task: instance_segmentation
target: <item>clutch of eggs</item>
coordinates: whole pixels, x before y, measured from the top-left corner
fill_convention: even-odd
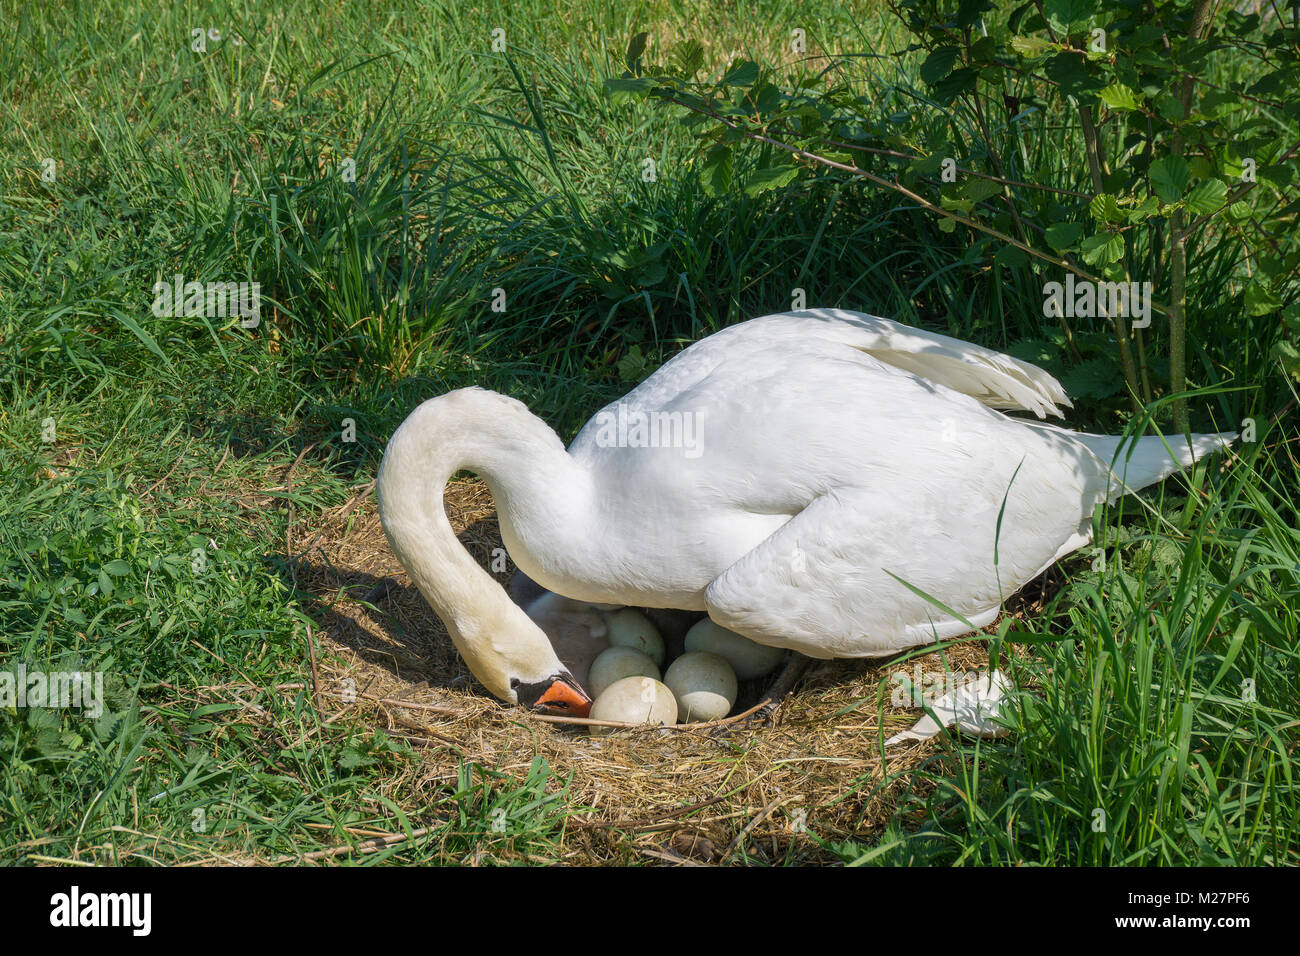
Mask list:
[[[783,658],[784,650],[760,645],[705,618],[690,628],[685,637],[686,652],[673,661],[661,678],[660,669],[665,660],[664,643],[655,625],[634,608],[624,608],[607,616],[611,646],[596,657],[591,666],[588,682],[595,698],[590,714],[591,718],[632,723],[664,723],[712,721],[726,716],[735,705],[739,681],[769,674]],[[611,728],[591,727],[591,733],[607,733]]]

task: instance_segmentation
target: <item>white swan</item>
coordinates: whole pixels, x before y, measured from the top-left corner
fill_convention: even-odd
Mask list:
[[[457,390],[420,404],[390,438],[377,480],[381,519],[394,553],[444,623],[471,672],[498,698],[556,712],[584,715],[591,702],[541,631],[459,544],[443,512],[442,489],[463,468],[480,474],[492,491],[506,548],[521,570],[549,590],[580,602],[705,610],[716,622],[764,644],[790,648],[816,658],[884,656],[981,627],[996,619],[1003,600],[1063,556],[1089,543],[1094,505],[1151,484],[1236,436],[1141,438],[1110,472],[1121,438],[1083,434],[1007,416],[994,408],[1059,415],[1068,398],[1057,381],[1039,368],[978,346],[862,313],[822,309],[766,316],[729,327],[692,345],[587,424],[567,451],[553,430],[516,400],[477,387]],[[635,426],[653,419],[660,425],[655,448]],[[956,613],[941,612],[919,589]]]

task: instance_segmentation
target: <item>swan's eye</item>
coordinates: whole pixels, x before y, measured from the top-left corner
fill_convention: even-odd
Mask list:
[[[519,678],[512,678],[510,684],[511,690],[516,689],[520,686],[521,682]]]

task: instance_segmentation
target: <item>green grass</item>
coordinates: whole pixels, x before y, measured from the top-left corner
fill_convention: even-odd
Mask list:
[[[1013,743],[954,748],[907,780],[912,793],[900,809],[922,809],[927,823],[913,831],[888,834],[875,846],[839,845],[836,851],[849,862],[1038,863],[1048,865],[1294,865],[1300,824],[1295,795],[1296,674],[1300,669],[1300,532],[1274,505],[1279,498],[1293,514],[1295,491],[1268,487],[1277,464],[1269,451],[1254,449],[1226,476],[1199,466],[1192,475],[1194,493],[1157,502],[1168,523],[1159,533],[1099,515],[1097,540],[1106,543],[1105,562],[1069,562],[1071,582],[1029,631],[1008,622],[996,644],[1018,687],[1029,688],[1008,714]]]
[[[345,502],[373,473],[387,436],[417,399],[473,382],[521,397],[569,438],[589,415],[689,342],[738,319],[787,308],[797,287],[811,304],[857,307],[1035,357],[1066,378],[1078,373],[1053,345],[1035,273],[991,261],[995,250],[864,188],[810,170],[784,192],[706,198],[687,130],[667,111],[612,105],[600,92],[636,29],[705,40],[715,70],[733,49],[772,62],[793,24],[808,29],[811,51],[893,53],[907,42],[888,12],[827,0],[812,15],[792,4],[722,5],[703,17],[669,3],[583,4],[575,14],[542,3],[273,5],[246,3],[156,10],[120,0],[65,8],[0,2],[0,98],[5,112],[0,179],[0,663],[107,671],[109,708],[97,721],[40,709],[0,711],[0,863],[79,859],[109,862],[270,859],[347,843],[346,827],[430,831],[364,862],[540,861],[556,857],[567,820],[585,813],[541,759],[521,778],[465,756],[445,779],[413,785],[419,753],[357,720],[324,724],[305,691],[274,691],[305,673],[309,617],[299,604],[283,542],[290,521]],[[1262,425],[1288,393],[1267,365],[1268,333],[1256,322],[1230,320],[1234,296],[1218,251],[1191,250],[1193,371],[1200,383],[1236,385],[1197,402],[1195,423],[1227,428],[1254,414],[1261,433],[1226,473],[1213,464],[1140,506],[1098,517],[1101,539],[1121,556],[1096,573],[1084,555],[1066,562],[1069,584],[996,643],[1027,695],[1010,738],[996,742],[949,742],[919,771],[888,779],[906,790],[885,836],[830,848],[850,863],[1296,863],[1300,576],[1294,424]],[[262,325],[151,315],[152,285],[173,276],[262,283]],[[915,56],[856,58],[834,76],[859,88],[871,120],[918,110]],[[1071,187],[1084,180],[1046,135],[1025,146],[1025,162]],[[1116,432],[1129,420],[1121,401],[1083,398],[1074,425]],[[1102,326],[1078,328],[1090,356],[1110,355]],[[211,26],[228,38],[191,53],[190,28]],[[495,27],[507,31],[509,58],[489,49]],[[246,684],[239,702],[205,689]],[[357,442],[340,440],[343,418],[357,422]],[[41,181],[43,158],[57,159],[55,182]],[[338,175],[345,157],[356,161],[355,183]]]

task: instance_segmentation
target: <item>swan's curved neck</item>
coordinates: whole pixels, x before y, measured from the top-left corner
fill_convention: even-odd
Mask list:
[[[589,476],[567,453],[557,435],[521,403],[487,390],[462,389],[423,403],[398,427],[386,449],[377,484],[381,521],[396,556],[444,624],[469,668],[488,689],[505,700],[515,701],[512,682],[539,682],[564,671],[546,636],[508,596],[502,586],[477,564],[456,538],[443,509],[443,490],[448,480],[461,469],[474,472],[487,482],[502,521],[547,541],[525,541],[530,550],[564,546],[561,539],[573,540],[584,520]]]

